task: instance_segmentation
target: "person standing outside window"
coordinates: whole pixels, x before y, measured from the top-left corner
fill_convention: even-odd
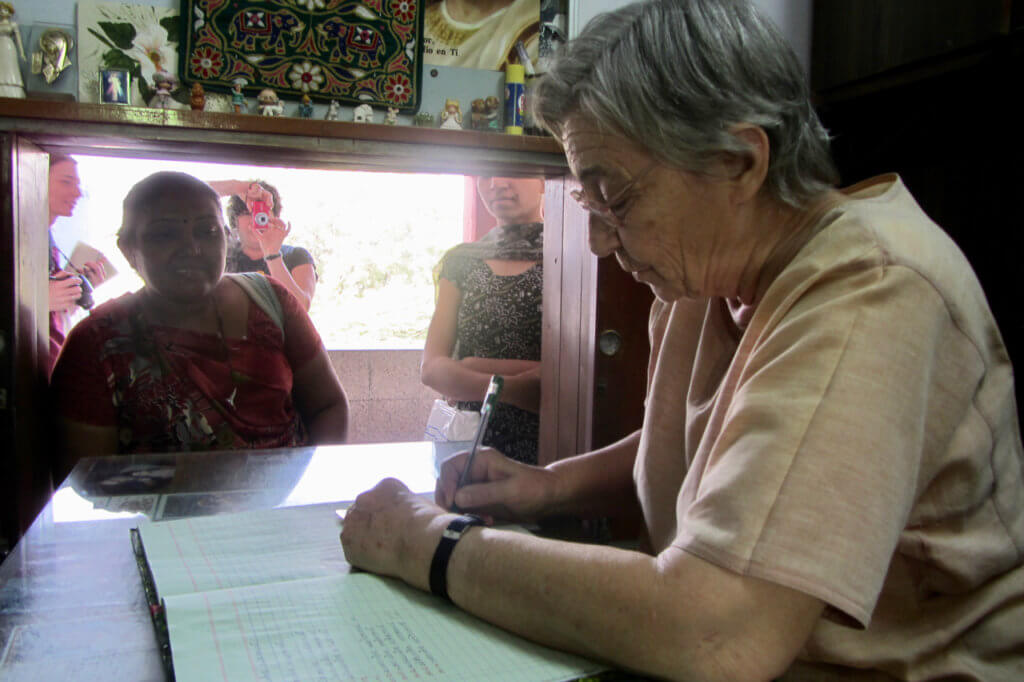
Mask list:
[[[459,409],[478,410],[492,374],[505,376],[504,390],[482,441],[514,459],[536,464],[539,427],[541,322],[543,278],[543,207],[544,183],[541,178],[503,178],[481,177],[476,186],[489,212],[497,219],[497,226],[478,241],[458,245],[444,255],[437,269],[437,302],[427,335],[421,369],[422,382],[458,404]]]
[[[49,354],[48,375],[52,372],[70,326],[70,316],[82,295],[81,274],[62,266],[63,255],[54,240],[52,228],[59,217],[71,217],[79,199],[83,195],[75,158],[61,154],[51,154],[49,160],[49,177],[48,188],[49,222],[48,232],[49,244],[48,270],[49,280]],[[106,280],[106,274],[101,262],[87,262],[81,270],[94,288]]]
[[[291,224],[280,220],[282,206],[280,194],[276,187],[264,181],[225,180],[208,182],[220,196],[230,196],[226,212],[233,240],[228,249],[226,272],[262,272],[275,278],[297,298],[305,310],[309,310],[316,289],[317,275],[313,258],[306,248],[283,245],[284,239],[290,234]],[[254,220],[253,208],[257,202],[262,202],[270,208],[266,224],[258,225]]]

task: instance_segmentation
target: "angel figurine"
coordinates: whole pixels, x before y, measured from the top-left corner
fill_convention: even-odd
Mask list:
[[[31,70],[33,74],[40,74],[48,85],[52,85],[64,71],[72,65],[69,55],[74,48],[74,40],[66,31],[56,28],[48,28],[39,36],[39,50],[33,53]]]
[[[26,59],[20,32],[17,24],[13,19],[15,11],[12,5],[6,1],[0,0],[0,97],[25,98],[24,84],[21,77],[19,62],[19,55],[21,60]]]
[[[455,99],[445,99],[445,109],[440,113],[440,128],[462,130],[462,114],[459,100]]]

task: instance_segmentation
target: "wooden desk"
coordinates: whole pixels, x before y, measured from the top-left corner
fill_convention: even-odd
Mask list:
[[[6,682],[51,680],[155,682],[165,680],[154,632],[131,547],[129,532],[144,516],[159,519],[288,506],[347,501],[385,477],[397,477],[417,492],[433,492],[437,463],[462,446],[425,442],[321,447],[280,450],[90,458],[80,461],[0,568],[0,678]]]

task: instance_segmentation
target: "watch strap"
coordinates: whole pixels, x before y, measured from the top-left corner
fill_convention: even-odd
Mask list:
[[[282,256],[281,252],[276,252],[278,253],[268,255],[264,257],[264,260],[267,261],[274,260],[282,257]]]
[[[450,559],[456,544],[467,530],[474,526],[482,526],[486,524],[481,517],[471,514],[463,514],[452,520],[444,530],[431,562],[429,580],[431,593],[450,601],[447,588],[447,571]]]

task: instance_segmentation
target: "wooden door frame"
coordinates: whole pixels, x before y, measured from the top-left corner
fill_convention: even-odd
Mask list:
[[[47,413],[47,376],[49,357],[49,331],[47,271],[48,263],[48,155],[33,144],[16,134],[0,135],[3,196],[3,204],[0,210],[0,238],[3,244],[0,268],[0,333],[2,337],[0,349],[0,443],[5,444],[0,459],[0,500],[0,532],[12,544],[26,529],[46,502],[51,489]]]
[[[545,196],[545,225],[541,400],[540,438],[538,460],[541,465],[590,450],[591,444],[594,385],[593,366],[595,335],[597,258],[589,251],[587,214],[570,195],[570,191],[580,186],[571,175],[547,180]]]

